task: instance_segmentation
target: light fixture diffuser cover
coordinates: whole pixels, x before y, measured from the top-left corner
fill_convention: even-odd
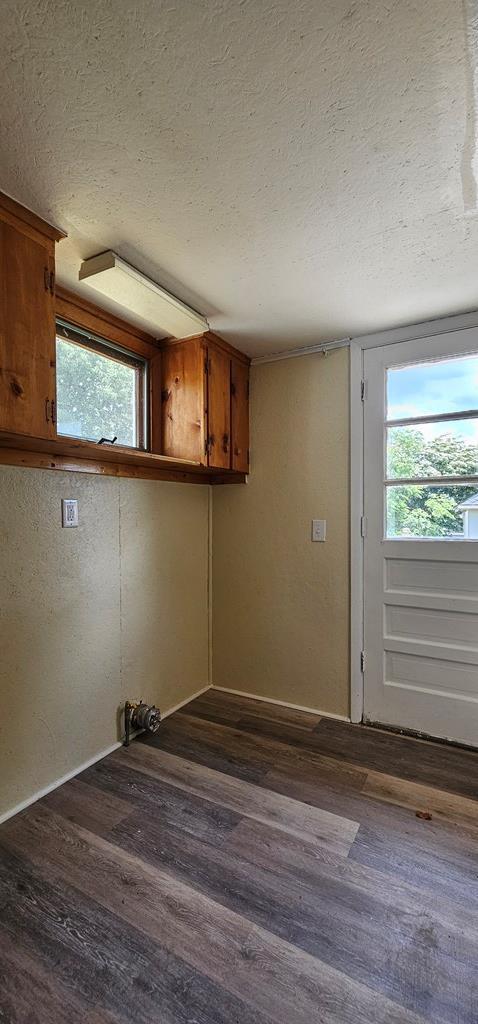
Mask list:
[[[206,319],[124,261],[113,251],[109,250],[84,261],[81,265],[78,279],[86,281],[88,285],[136,316],[151,325],[150,329],[163,336],[167,335],[176,338],[185,338],[208,330],[208,323]]]

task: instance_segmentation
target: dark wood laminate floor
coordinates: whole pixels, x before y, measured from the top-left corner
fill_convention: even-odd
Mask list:
[[[336,722],[211,690],[163,723],[160,732],[116,752],[0,827],[0,1022],[11,1024],[252,1024],[478,1024],[478,754]]]

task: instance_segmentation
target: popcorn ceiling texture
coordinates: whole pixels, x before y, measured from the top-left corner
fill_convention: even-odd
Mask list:
[[[0,188],[67,230],[69,237],[58,249],[59,280],[75,288],[80,260],[110,247],[208,316],[213,327],[251,353],[258,354],[469,309],[478,306],[478,226],[472,197],[475,119],[473,49],[469,46],[471,1],[451,0],[201,0],[197,2],[102,0],[3,0],[0,75]]]

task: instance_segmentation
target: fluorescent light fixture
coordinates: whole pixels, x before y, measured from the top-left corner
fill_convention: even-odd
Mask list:
[[[80,267],[79,280],[87,281],[88,285],[147,323],[150,329],[164,336],[171,336],[175,338],[185,338],[208,330],[208,324],[206,319],[128,264],[112,251],[106,251],[83,262]]]

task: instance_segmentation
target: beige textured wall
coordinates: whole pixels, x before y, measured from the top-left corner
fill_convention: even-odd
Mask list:
[[[87,475],[0,467],[0,689],[2,708],[0,719],[0,815],[113,744],[118,738],[117,708],[129,696],[157,702],[165,711],[208,683],[208,488],[204,486],[100,478]],[[80,527],[69,531],[60,527],[60,498],[79,498]]]
[[[348,349],[338,349],[326,355],[316,354],[252,367],[251,384],[252,470],[247,487],[224,486],[213,489],[213,684],[343,715],[349,713],[349,477]],[[327,538],[325,544],[310,542],[311,518],[327,518]]]
[[[89,475],[0,467],[0,816],[113,744],[118,738],[117,708],[128,695],[157,702],[165,711],[208,683],[208,487],[94,477]],[[326,357],[313,355],[252,368],[252,472],[247,486],[213,488],[213,683],[339,714],[348,714],[349,563],[348,542],[348,351],[339,349]],[[60,498],[78,497],[81,523],[77,530],[60,529]],[[314,517],[328,519],[326,544],[310,543],[310,521]]]

